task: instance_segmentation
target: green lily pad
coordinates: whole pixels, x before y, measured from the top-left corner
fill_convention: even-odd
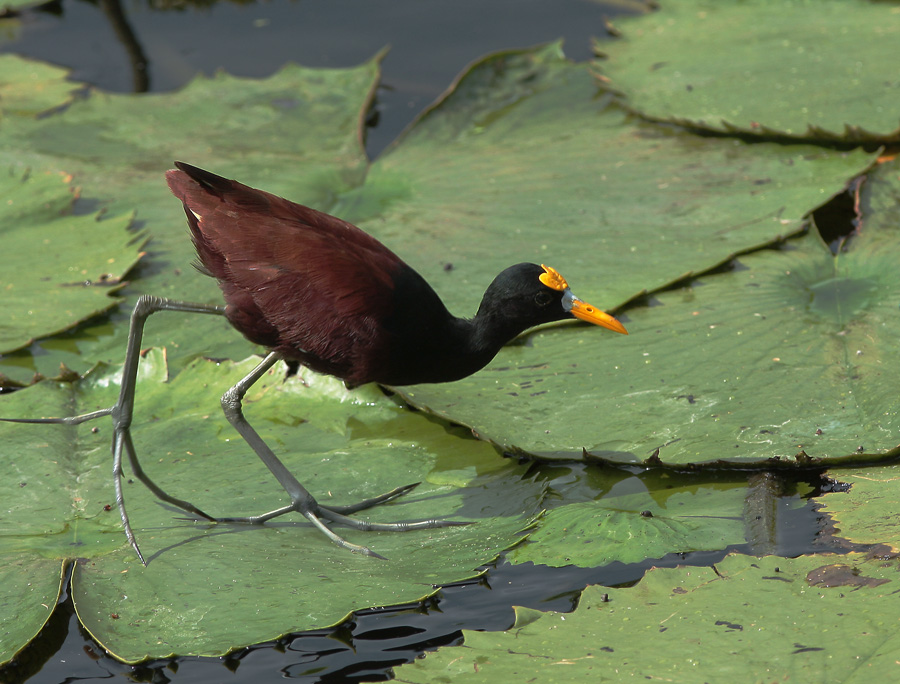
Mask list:
[[[0,526],[0,558],[17,579],[5,585],[21,588],[20,575],[44,588],[1,599],[10,605],[29,604],[28,610],[4,611],[2,663],[32,638],[47,616],[49,582],[59,588],[59,560],[75,561],[72,595],[80,620],[98,642],[122,660],[132,662],[178,654],[217,655],[291,632],[337,625],[355,609],[417,601],[433,593],[438,585],[476,576],[477,569],[520,540],[520,531],[541,507],[544,486],[522,477],[526,467],[500,459],[488,445],[452,434],[420,414],[401,408],[372,386],[350,394],[336,380],[309,374],[285,380],[282,366],[255,385],[245,400],[245,413],[285,463],[325,503],[351,503],[415,481],[423,482],[413,493],[368,512],[366,519],[380,521],[453,518],[473,525],[399,533],[336,530],[350,541],[377,549],[388,561],[359,556],[338,548],[297,515],[280,517],[261,527],[189,521],[181,510],[160,503],[140,484],[125,484],[125,499],[136,534],[149,563],[143,567],[125,539],[115,505],[109,449],[111,426],[106,418],[79,426],[0,424],[0,499],[9,506]],[[164,353],[154,350],[142,361],[133,436],[146,473],[173,495],[188,499],[212,515],[254,515],[286,504],[286,494],[222,416],[217,397],[258,362],[254,357],[242,363],[196,361],[168,383]],[[94,410],[114,403],[120,371],[101,365],[78,383],[42,383],[2,399],[3,415],[33,416],[53,405],[59,415]]]
[[[896,399],[900,362],[896,340],[900,333],[900,280],[896,206],[867,215],[866,208],[888,205],[900,190],[896,161],[881,165],[861,191],[862,229],[836,257],[814,232],[778,248],[745,255],[731,272],[704,277],[681,289],[660,294],[649,306],[628,311],[629,337],[606,335],[595,329],[574,326],[535,333],[481,373],[453,384],[411,387],[402,392],[414,404],[472,427],[504,449],[549,459],[585,457],[625,463],[643,462],[657,451],[663,463],[765,464],[769,467],[789,465],[796,456],[806,466],[809,458],[842,461],[896,456],[900,423]]]
[[[0,330],[0,352],[8,352],[28,345],[37,337],[53,335],[116,306],[122,299],[113,297],[123,286],[121,280],[140,259],[146,238],[130,230],[131,216],[106,217],[72,214],[78,195],[69,184],[71,179],[52,173],[30,174],[0,173],[0,194],[5,199],[0,205],[0,239],[4,245],[5,277],[0,283],[3,292],[4,314]]]
[[[32,117],[46,112],[51,109],[62,107],[71,103],[75,92],[85,86],[66,79],[68,71],[36,60],[26,60],[14,55],[0,55],[0,117],[4,122],[11,117]],[[6,0],[0,4],[0,8],[15,6]],[[19,6],[38,4],[30,0],[24,0]]]
[[[900,140],[900,121],[896,105],[900,91],[894,60],[886,58],[900,42],[900,16],[894,3],[850,0],[756,0],[737,2],[698,0],[674,0],[663,4],[659,11],[645,16],[615,20],[623,38],[597,45],[608,59],[600,63],[603,89],[619,93],[627,108],[650,120],[671,122],[725,133],[860,142],[894,142]]]
[[[37,558],[27,552],[18,554],[10,552],[3,554],[3,562],[0,568],[0,615],[6,616],[0,626],[0,664],[5,663],[34,638],[38,635],[48,620],[57,603],[64,573],[63,564],[57,559]]]
[[[382,159],[369,166],[360,143],[361,122],[377,81],[379,58],[350,71],[288,68],[263,82],[229,77],[198,80],[179,93],[149,96],[111,95],[89,89],[73,103],[62,69],[41,76],[54,87],[3,113],[0,159],[19,176],[68,172],[122,222],[134,210],[155,241],[127,293],[130,301],[142,292],[203,301],[220,301],[214,282],[187,268],[193,257],[180,207],[165,189],[161,172],[179,158],[356,221],[386,241],[426,275],[458,314],[472,312],[493,272],[517,260],[545,261],[561,268],[580,295],[607,308],[803,230],[806,215],[870,167],[874,155],[801,146],[752,145],[635,122],[601,97],[585,65],[572,65],[555,46],[496,54],[472,66]],[[309,374],[283,383],[281,368],[249,394],[246,413],[291,468],[324,501],[354,501],[411,481],[425,481],[412,495],[370,513],[374,521],[448,516],[477,525],[399,535],[338,531],[390,557],[388,564],[342,553],[294,515],[257,528],[191,522],[137,485],[124,487],[133,524],[151,564],[144,569],[124,541],[111,487],[108,420],[77,427],[4,425],[0,434],[0,498],[10,511],[0,522],[0,554],[7,568],[0,604],[11,608],[0,632],[0,663],[40,630],[59,585],[60,561],[74,560],[73,596],[80,619],[100,643],[128,662],[173,654],[218,654],[291,631],[333,625],[357,608],[419,600],[438,584],[473,576],[479,566],[521,539],[520,529],[547,504],[545,488],[491,450],[395,405],[370,386],[348,395],[339,383]],[[860,198],[864,229],[836,259],[813,235],[743,259],[737,272],[711,275],[629,312],[630,338],[576,325],[544,330],[512,344],[486,372],[454,386],[405,389],[411,399],[453,421],[462,419],[508,450],[564,459],[581,456],[634,463],[657,450],[665,463],[730,462],[776,466],[800,451],[837,461],[895,454],[896,324],[896,166],[872,172]],[[258,513],[283,503],[285,495],[218,411],[217,397],[254,363],[188,361],[198,353],[242,359],[249,346],[220,318],[153,317],[145,344],[167,343],[171,367],[153,350],[143,366],[134,436],[147,471],[167,489],[220,516]],[[737,496],[718,504],[730,517],[709,527],[707,540],[680,511],[707,509],[696,493],[648,502],[657,533],[669,514],[673,530],[635,548],[604,550],[573,562],[587,564],[725,544],[736,539]],[[64,415],[113,404],[116,372],[102,365],[76,384],[44,383],[1,400],[3,415]],[[13,362],[53,370],[62,359],[83,370],[98,360],[120,358],[127,329],[125,305],[102,325],[83,324],[77,337],[51,339]],[[553,530],[583,540],[593,522],[586,502],[552,509],[536,527],[539,542],[522,549],[558,564],[565,550],[551,545]],[[826,559],[808,571],[816,578],[854,577],[851,559]],[[704,620],[722,605],[744,609],[754,598],[725,591],[692,617]],[[4,103],[29,89],[2,78]],[[635,521],[617,513],[612,532],[622,536]],[[674,575],[718,582],[707,570]],[[754,573],[735,561],[719,572]],[[773,567],[754,586],[768,590]],[[807,559],[784,562],[802,574]]]
[[[464,646],[446,647],[395,670],[395,681],[408,684],[466,683],[531,680],[561,684],[590,681],[616,681],[635,678],[666,681],[815,681],[866,682],[876,673],[894,672],[900,653],[896,560],[884,565],[867,562],[860,556],[754,557],[731,555],[713,568],[654,568],[633,588],[588,587],[574,613],[565,614],[516,608],[516,624],[504,633],[464,631]]]
[[[47,1],[45,0],[2,0],[0,3],[0,12],[7,12],[11,10],[15,11],[30,7],[37,6]]]

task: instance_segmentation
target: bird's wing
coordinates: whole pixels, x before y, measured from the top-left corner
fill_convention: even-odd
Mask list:
[[[401,259],[374,238],[347,222],[276,196],[211,174],[198,180],[183,171],[170,171],[166,176],[173,193],[182,200],[200,260],[207,271],[219,280],[230,308],[238,310],[229,318],[249,338],[271,347],[291,346],[326,360],[346,354],[348,349],[368,347],[376,354],[381,346],[378,322],[390,315],[394,289],[393,274],[406,266]],[[274,342],[273,332],[277,332],[278,344]]]

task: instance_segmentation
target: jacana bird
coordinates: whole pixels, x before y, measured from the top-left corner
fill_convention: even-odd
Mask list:
[[[121,487],[122,453],[126,452],[137,477],[161,499],[211,521],[261,523],[291,511],[299,512],[340,547],[378,557],[371,549],[344,541],[325,524],[326,520],[364,530],[404,530],[440,527],[465,523],[431,520],[409,523],[369,523],[346,516],[405,494],[417,485],[409,485],[351,506],[322,506],[292,475],[243,416],[241,402],[248,389],[279,360],[297,362],[313,370],[341,378],[349,388],[372,382],[388,385],[446,382],[462,379],[484,367],[505,344],[532,326],[575,317],[627,335],[620,321],[575,297],[562,276],[550,267],[521,262],[502,271],[488,287],[476,315],[470,319],[454,317],[424,278],[378,240],[343,220],[180,162],[165,175],[170,189],[183,204],[200,271],[216,279],[225,299],[225,307],[144,296],[139,299],[132,315],[121,393],[115,406],[78,417],[28,421],[76,423],[109,414],[114,420],[113,457],[117,502],[128,539],[144,563],[125,510]],[[168,495],[141,471],[130,434],[139,351],[144,324],[149,314],[163,310],[224,315],[248,340],[271,350],[259,365],[222,396],[224,414],[286,490],[292,502],[284,507],[250,518],[213,518],[190,503]]]

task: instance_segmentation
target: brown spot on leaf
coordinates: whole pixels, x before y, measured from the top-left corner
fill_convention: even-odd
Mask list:
[[[891,580],[873,578],[862,576],[858,569],[844,564],[835,564],[822,566],[809,572],[807,576],[807,581],[810,585],[829,588],[836,587],[860,587],[864,586],[875,587],[886,583]]]

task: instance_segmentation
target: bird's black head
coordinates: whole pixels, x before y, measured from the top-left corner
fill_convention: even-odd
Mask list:
[[[617,320],[574,296],[564,278],[552,268],[529,263],[520,263],[506,269],[498,275],[487,289],[476,316],[477,320],[492,329],[493,334],[508,341],[528,328],[545,323],[577,317],[627,335],[625,328]]]

